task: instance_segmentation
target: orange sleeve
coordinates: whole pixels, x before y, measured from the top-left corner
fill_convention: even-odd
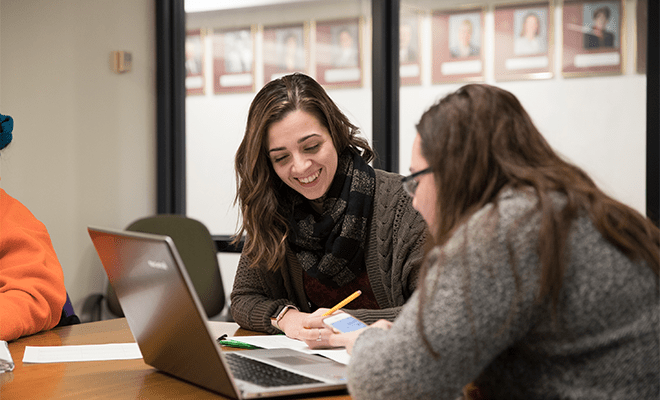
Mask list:
[[[63,273],[46,228],[27,208],[0,189],[0,340],[11,340],[53,328],[59,321],[66,296]]]

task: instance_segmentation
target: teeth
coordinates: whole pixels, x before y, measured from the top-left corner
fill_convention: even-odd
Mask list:
[[[309,177],[305,178],[300,178],[298,179],[301,183],[306,184],[313,182],[316,178],[317,179],[320,174],[320,170],[313,175]]]

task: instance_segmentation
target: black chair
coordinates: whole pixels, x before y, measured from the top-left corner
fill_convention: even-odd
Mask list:
[[[57,327],[72,325],[76,324],[80,324],[80,319],[75,313],[72,303],[69,296],[67,291],[67,296],[65,304],[64,304],[60,320],[56,326]]]
[[[225,307],[225,295],[218,262],[216,245],[210,233],[204,224],[194,219],[179,215],[163,214],[137,220],[128,226],[125,230],[164,235],[171,237],[181,257],[206,313],[209,318],[217,317]],[[124,316],[112,286],[108,284],[105,296],[98,294],[92,295],[87,299],[83,308],[83,322],[100,320],[102,316],[102,302],[105,297],[108,310],[117,317]]]

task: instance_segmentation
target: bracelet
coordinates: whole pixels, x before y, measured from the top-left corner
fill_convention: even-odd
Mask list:
[[[275,318],[271,317],[271,324],[276,328],[281,331],[283,330],[279,327],[279,322],[290,309],[294,309],[298,312],[300,310],[296,307],[292,305],[285,305],[279,313]]]

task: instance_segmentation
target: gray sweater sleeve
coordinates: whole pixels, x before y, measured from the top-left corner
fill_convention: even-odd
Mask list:
[[[536,259],[533,240],[525,239],[534,235],[534,231],[519,231],[520,242],[515,241],[516,259],[523,282],[519,282],[523,291],[516,313],[512,314],[517,284],[513,275],[503,234],[493,234],[493,229],[501,233],[509,219],[501,216],[497,227],[489,212],[490,207],[474,215],[464,229],[459,229],[444,247],[444,255],[435,249],[428,259],[434,264],[425,280],[426,289],[423,312],[424,330],[430,344],[439,355],[436,360],[425,347],[416,326],[420,297],[419,289],[404,308],[389,332],[374,328],[365,331],[356,341],[349,369],[349,390],[354,399],[381,399],[406,397],[413,399],[454,399],[460,396],[463,386],[473,381],[486,365],[524,333],[530,319],[529,307],[533,304],[535,275]],[[467,240],[467,248],[462,248],[463,240]]]

